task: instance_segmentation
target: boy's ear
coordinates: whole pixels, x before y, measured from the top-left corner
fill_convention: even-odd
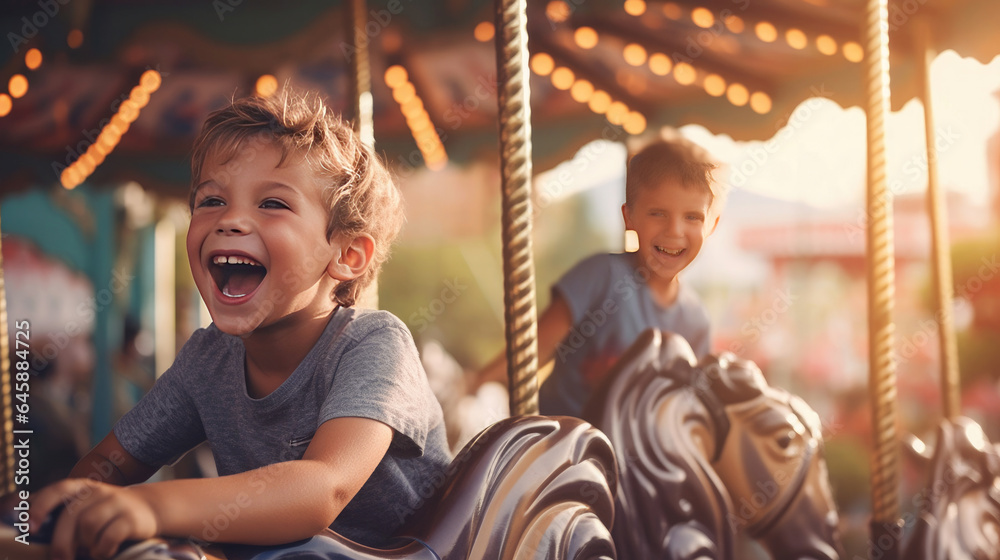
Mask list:
[[[636,229],[632,226],[630,212],[627,204],[623,204],[621,208],[626,230],[631,230]]]
[[[711,235],[716,229],[718,225],[721,216],[717,213],[714,218],[714,220],[708,233],[708,235]]]
[[[351,239],[344,239],[339,242],[334,242],[336,250],[331,261],[328,266],[327,272],[332,278],[342,281],[352,280],[362,275],[369,265],[374,255],[374,240],[369,234],[362,234]]]

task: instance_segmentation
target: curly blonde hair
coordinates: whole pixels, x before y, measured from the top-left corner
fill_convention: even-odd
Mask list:
[[[218,157],[223,164],[230,161],[251,139],[273,142],[281,149],[280,167],[290,155],[302,155],[323,186],[323,197],[328,206],[327,236],[351,239],[362,234],[369,234],[374,240],[374,254],[366,271],[355,279],[338,283],[332,295],[333,300],[345,307],[353,306],[360,293],[378,274],[389,253],[390,246],[402,226],[403,216],[401,196],[391,176],[379,157],[359,139],[352,129],[315,94],[300,92],[286,86],[282,92],[267,98],[252,96],[233,100],[231,104],[209,115],[194,143],[191,165],[192,183],[189,205],[193,208],[195,187],[200,181],[203,167],[208,157]]]

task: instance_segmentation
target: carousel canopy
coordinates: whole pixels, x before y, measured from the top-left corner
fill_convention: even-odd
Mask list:
[[[321,91],[337,110],[352,116],[351,60],[354,55],[346,3],[310,1],[287,3],[226,0],[173,2],[167,5],[149,0],[11,0],[0,7],[0,26],[10,47],[1,78],[9,83],[7,98],[0,97],[0,187],[5,192],[28,186],[58,184],[60,172],[94,145],[150,69],[162,78],[140,98],[138,113],[89,178],[97,184],[133,180],[166,194],[184,196],[188,182],[188,157],[194,135],[206,115],[230,99],[288,83]],[[559,0],[532,3],[529,12],[535,169],[544,171],[596,137],[620,140],[648,129],[696,123],[739,140],[771,138],[807,97],[826,96],[846,107],[863,104],[864,1],[860,0],[705,0],[648,1]],[[437,2],[369,1],[363,35],[368,38],[373,84],[375,137],[378,149],[399,166],[419,166],[497,157],[496,78],[492,1],[476,0]],[[1000,36],[990,29],[1000,17],[1000,4],[994,0],[895,0],[889,7],[893,108],[898,108],[917,93],[916,70],[923,53],[918,36],[925,32],[936,50],[952,49],[986,63],[1000,52]],[[429,129],[435,131],[447,156],[430,159],[419,148]]]

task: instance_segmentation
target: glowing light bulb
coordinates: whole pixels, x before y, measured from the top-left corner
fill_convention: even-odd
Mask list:
[[[627,14],[634,16],[639,16],[645,13],[647,6],[645,0],[626,0],[624,4],[624,9]]]
[[[804,32],[796,28],[792,28],[787,30],[785,35],[786,41],[791,47],[797,50],[803,50],[808,44],[808,38]]]
[[[707,29],[711,27],[715,22],[715,18],[711,11],[703,7],[698,7],[691,11],[692,22],[699,27]]]
[[[654,53],[649,58],[648,63],[651,71],[655,74],[661,76],[666,76],[671,72],[673,64],[670,58],[666,55],[662,53]]]
[[[408,73],[401,65],[393,65],[387,69],[384,75],[384,80],[387,86],[393,89],[400,86],[408,80]]]
[[[575,75],[569,68],[563,67],[559,67],[552,72],[551,79],[554,87],[561,90],[567,90],[571,88],[575,80]]]
[[[732,83],[727,89],[727,98],[734,106],[743,106],[748,102],[749,96],[748,90],[744,85],[737,83]]]
[[[583,49],[591,49],[597,45],[599,37],[596,31],[590,27],[583,26],[578,28],[574,32],[574,40],[577,45],[578,46]]]
[[[482,21],[474,28],[474,36],[477,41],[486,42],[494,38],[495,30],[493,23],[488,21]]]
[[[155,70],[146,70],[140,78],[140,84],[147,92],[151,93],[157,90],[160,86],[162,82],[162,78],[159,72]]]
[[[569,17],[571,11],[568,5],[563,0],[553,0],[546,5],[546,15],[548,19],[554,22],[559,23],[566,21]]]
[[[589,101],[595,90],[594,86],[588,80],[577,80],[572,86],[570,92],[574,100],[581,103],[585,103]]]
[[[255,93],[261,97],[269,97],[277,91],[278,87],[278,83],[276,77],[270,74],[266,74],[259,77],[255,85]]]
[[[546,76],[552,72],[555,66],[553,58],[548,53],[537,53],[530,58],[530,66],[533,72],[541,76]]]
[[[817,37],[816,42],[817,49],[823,54],[828,55],[832,55],[837,54],[838,46],[835,40],[828,35],[821,35]]]
[[[845,42],[842,47],[842,51],[846,59],[851,62],[861,62],[864,58],[864,51],[860,44],[853,42]]]
[[[609,122],[616,125],[621,125],[624,121],[629,112],[628,107],[622,102],[616,101],[611,103],[607,110],[606,115]]]
[[[633,110],[626,115],[623,125],[624,130],[630,134],[636,135],[644,132],[647,126],[647,121],[644,115]]]
[[[68,33],[67,38],[67,45],[72,49],[79,48],[82,44],[84,38],[81,30],[77,29],[73,29]]]
[[[755,32],[757,36],[761,41],[770,43],[775,41],[777,38],[777,31],[774,25],[769,22],[761,21],[755,27]]]
[[[772,105],[771,98],[766,93],[760,92],[754,92],[750,97],[750,106],[752,110],[760,114],[765,114],[771,111]]]
[[[704,78],[703,87],[708,94],[714,97],[722,96],[726,91],[726,87],[727,85],[724,79],[720,76],[716,74],[709,74]]]
[[[638,67],[644,65],[647,59],[647,53],[644,47],[635,43],[627,44],[623,51],[623,56],[626,62],[632,66]]]
[[[682,85],[689,85],[695,82],[697,75],[696,70],[689,63],[681,62],[674,67],[674,77],[677,82]]]
[[[588,103],[588,106],[593,112],[601,114],[606,112],[611,103],[611,99],[610,95],[602,90],[597,90],[592,95]]]
[[[40,50],[36,48],[30,48],[25,55],[25,66],[31,70],[36,70],[41,64],[43,59],[42,54]]]
[[[12,98],[21,98],[27,93],[29,85],[26,77],[20,74],[15,74],[10,78],[8,86],[8,92]]]

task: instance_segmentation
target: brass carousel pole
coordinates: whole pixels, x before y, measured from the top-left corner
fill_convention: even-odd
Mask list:
[[[371,90],[371,80],[368,45],[369,40],[365,32],[367,21],[366,0],[351,0],[349,24],[355,54],[350,59],[352,72],[354,91],[354,129],[364,144],[370,147],[374,147],[373,119],[373,102]]]
[[[887,0],[868,0],[866,16],[865,79],[867,98],[867,229],[870,388],[875,449],[871,466],[872,498],[871,536],[869,557],[873,559],[897,560],[902,529],[899,518],[898,487],[899,476],[897,424],[897,386],[894,356],[894,264],[892,194],[887,188],[886,169],[885,121],[889,111],[889,61]]]
[[[931,28],[925,18],[914,20],[918,49],[921,57],[920,70],[926,137],[928,181],[927,201],[931,227],[932,272],[941,359],[941,391],[944,418],[954,420],[961,412],[959,389],[960,385],[957,345],[953,316],[953,286],[948,223],[947,205],[940,187],[931,88],[930,67],[936,55],[930,38]]]
[[[367,23],[366,0],[350,0],[349,7],[350,16],[347,20],[353,48],[353,55],[350,59],[352,74],[354,117],[354,129],[363,144],[374,149],[373,115],[373,99],[371,91],[371,76],[369,58],[369,39],[365,31]],[[374,309],[378,309],[378,281],[376,277],[363,291],[359,296],[358,307]]]
[[[502,196],[502,224],[506,350],[510,395],[510,411],[512,416],[538,414],[537,391],[537,335],[534,267],[532,255],[531,154],[530,100],[525,0],[497,0],[495,13],[499,118],[500,128],[500,160]]]
[[[5,285],[3,275],[2,255],[0,257],[0,386],[0,395],[2,395],[2,407],[3,439],[0,448],[2,455],[0,459],[0,466],[2,473],[0,496],[14,492],[16,488],[14,482],[15,460],[13,444],[13,433],[12,388],[10,372],[10,360]]]

